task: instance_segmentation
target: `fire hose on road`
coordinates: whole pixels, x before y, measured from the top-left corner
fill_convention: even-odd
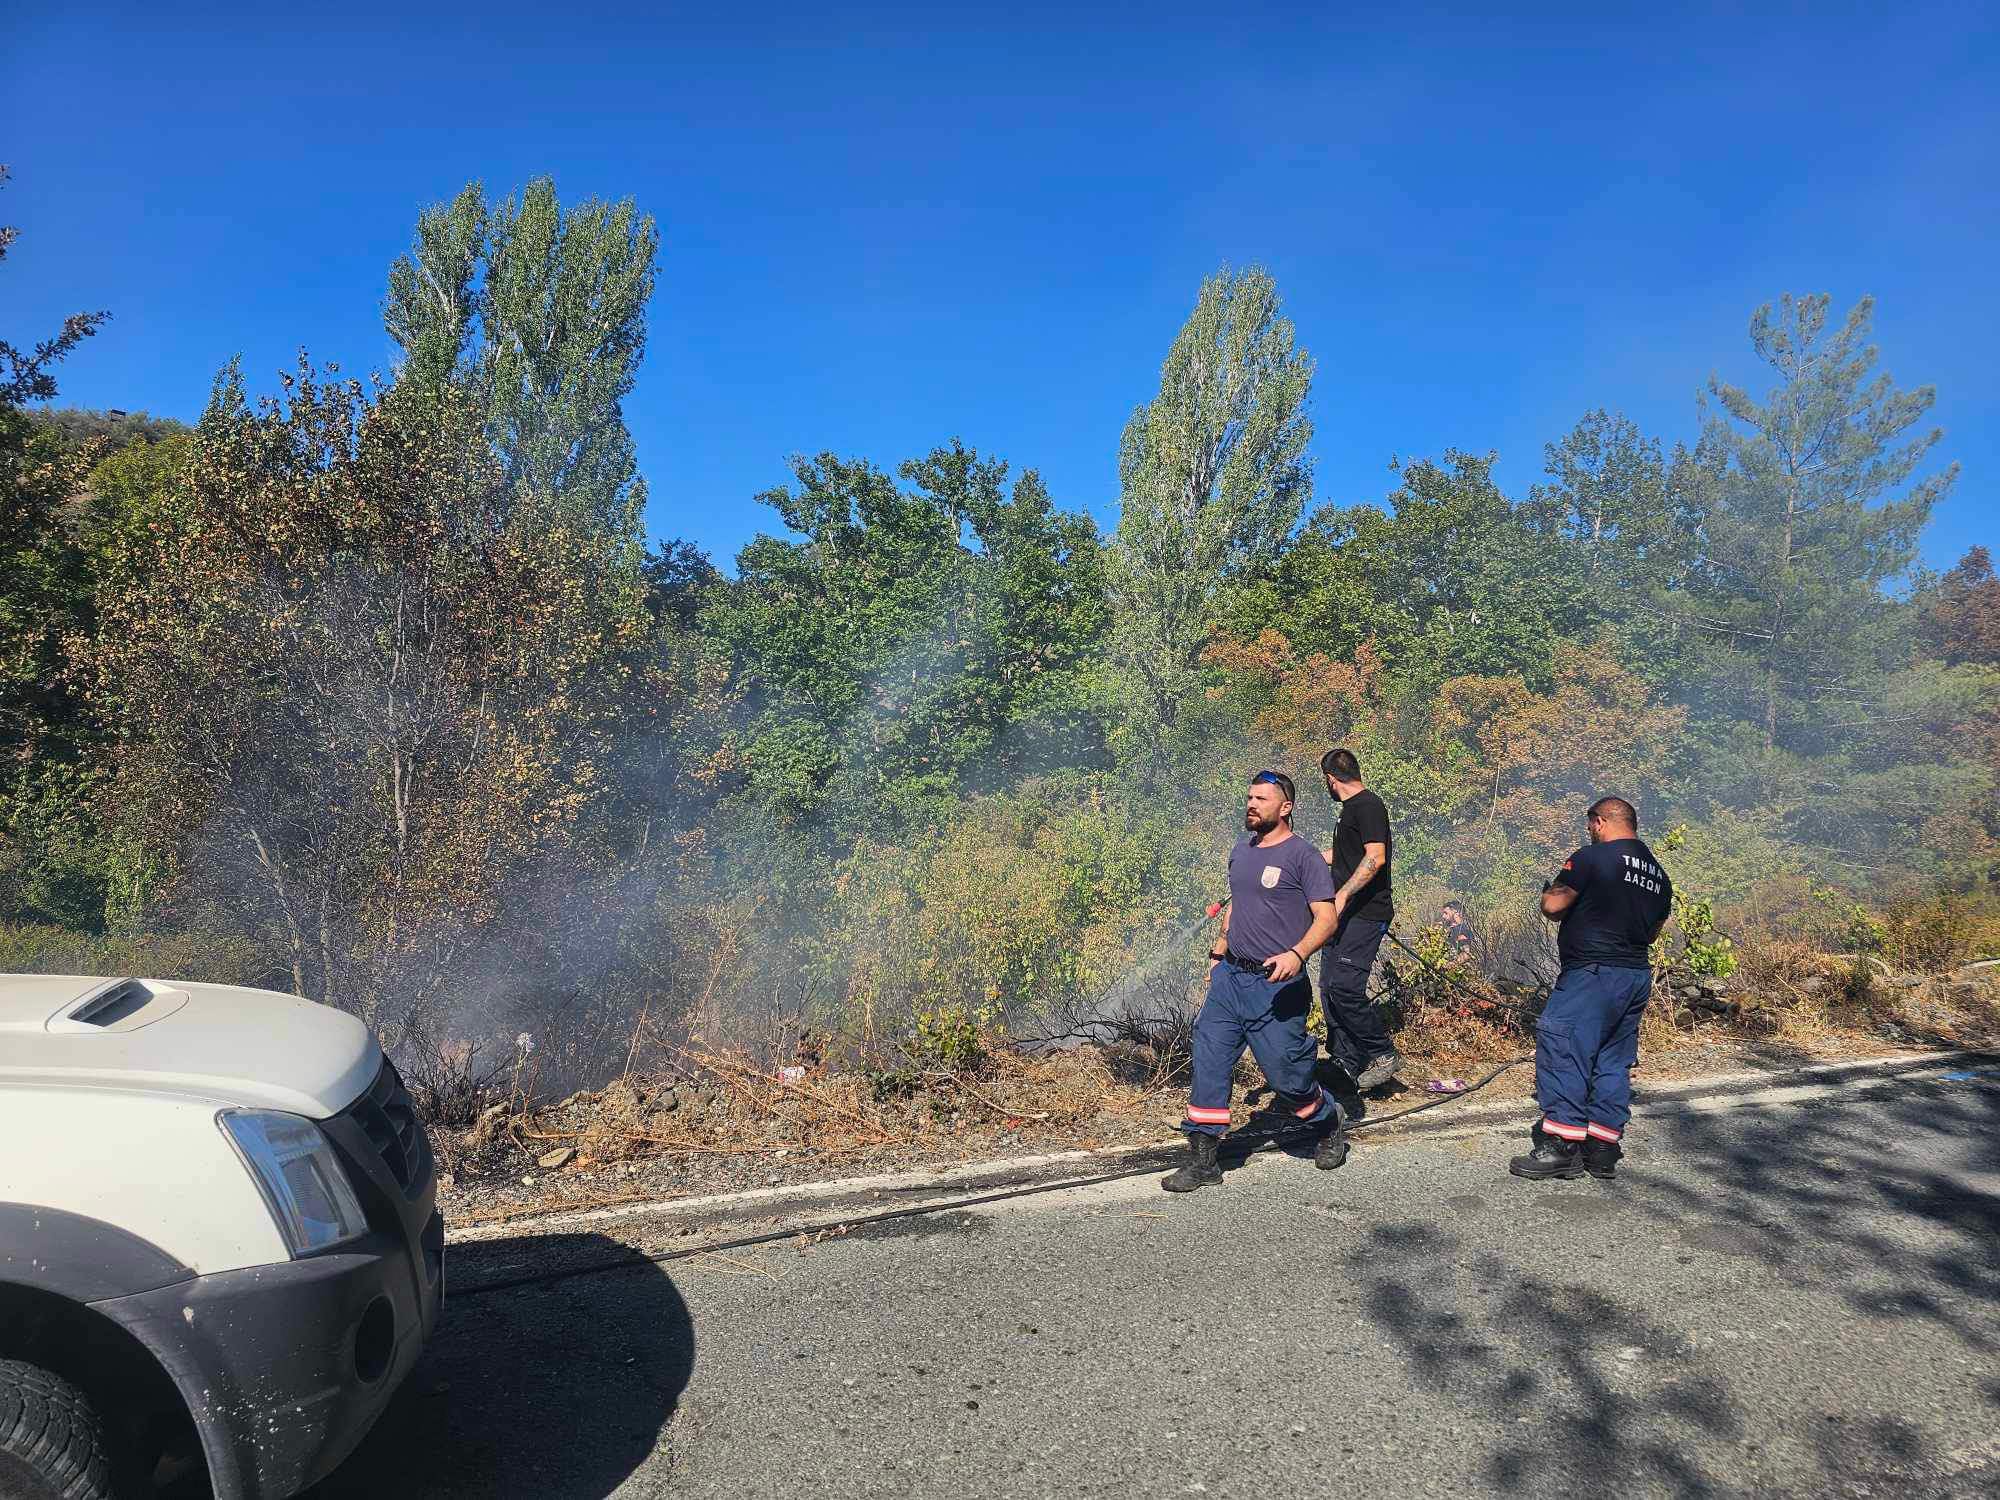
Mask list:
[[[804,1238],[839,1236],[873,1225],[956,1211],[1038,1195],[1111,1183],[1161,1171],[1166,1148],[1140,1163],[1089,1176],[1032,1182],[959,1198],[758,1233],[712,1244],[658,1252],[638,1251],[603,1261],[498,1279],[453,1292],[458,1300],[531,1285],[546,1284],[595,1274],[654,1265]],[[1532,1061],[1532,1054],[1506,1060],[1461,1089],[1383,1115],[1367,1117],[1347,1125],[1348,1134],[1377,1127],[1471,1096],[1511,1070]],[[1314,1136],[1311,1128],[1290,1126],[1274,1130],[1241,1132],[1225,1138],[1224,1152],[1233,1163]],[[1533,1019],[1533,1011],[1482,995],[1389,933],[1392,942],[1447,983],[1483,1003],[1503,1005]],[[1225,902],[1209,907],[1210,918],[1218,914]]]
[[[514,1275],[454,1290],[457,1300],[625,1269],[639,1268],[783,1242],[842,1237],[871,1226],[960,1211],[1030,1197],[1117,1182],[1161,1171],[1174,1151],[1161,1146],[1129,1165],[1085,1176],[1033,1181],[1026,1178],[980,1193],[746,1235],[719,1242],[660,1252],[636,1250],[605,1260]],[[1350,1134],[1382,1126],[1475,1094],[1509,1071],[1533,1061],[1531,1053],[1502,1062],[1457,1091],[1444,1093],[1392,1112],[1355,1121],[1346,1127]],[[1225,1138],[1223,1153],[1233,1163],[1314,1136],[1314,1130],[1287,1122],[1274,1129],[1248,1129]],[[1511,1010],[1532,1025],[1539,1009],[1504,1000],[1477,990],[1390,932],[1389,940],[1418,965],[1480,1005]],[[1211,920],[1228,903],[1219,901],[1207,909]]]

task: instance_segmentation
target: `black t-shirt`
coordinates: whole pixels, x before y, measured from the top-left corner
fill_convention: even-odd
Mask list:
[[[1384,845],[1385,857],[1383,867],[1349,899],[1343,917],[1386,922],[1393,920],[1391,881],[1393,842],[1387,810],[1379,796],[1366,788],[1343,802],[1333,845],[1332,874],[1335,891],[1343,887],[1361,862],[1367,843],[1376,842]]]
[[[1650,938],[1670,912],[1672,886],[1666,873],[1642,839],[1630,838],[1589,845],[1573,853],[1555,878],[1555,883],[1577,891],[1579,896],[1558,924],[1558,951],[1563,968],[1597,963],[1615,967],[1646,968]]]

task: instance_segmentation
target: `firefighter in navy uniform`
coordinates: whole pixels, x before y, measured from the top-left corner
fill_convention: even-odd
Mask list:
[[[1276,1108],[1298,1123],[1320,1131],[1314,1163],[1325,1170],[1339,1167],[1347,1154],[1340,1107],[1316,1079],[1317,1044],[1305,1027],[1312,994],[1305,964],[1333,932],[1336,919],[1332,875],[1316,847],[1291,831],[1295,788],[1290,778],[1267,769],[1253,777],[1246,797],[1245,836],[1231,851],[1228,867],[1231,897],[1218,943],[1211,949],[1208,993],[1194,1024],[1191,1091],[1182,1130],[1189,1135],[1189,1162],[1161,1181],[1167,1192],[1188,1192],[1223,1180],[1217,1159],[1220,1140],[1231,1122],[1231,1079],[1247,1044],[1276,1095]]]
[[[1537,1024],[1536,1085],[1542,1117],[1532,1130],[1532,1152],[1510,1161],[1512,1174],[1528,1178],[1613,1177],[1630,1111],[1630,1072],[1637,1058],[1639,1025],[1653,984],[1649,953],[1671,910],[1672,884],[1648,846],[1638,836],[1636,810],[1622,798],[1604,797],[1586,813],[1590,843],[1572,855],[1542,893],[1541,910],[1557,927],[1561,973]]]

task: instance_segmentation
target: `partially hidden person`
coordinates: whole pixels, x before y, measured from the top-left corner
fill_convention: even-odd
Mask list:
[[[1194,1024],[1191,1092],[1182,1129],[1189,1137],[1189,1160],[1161,1182],[1166,1191],[1182,1193],[1222,1182],[1218,1145],[1231,1124],[1231,1076],[1247,1045],[1276,1096],[1275,1109],[1300,1124],[1320,1131],[1313,1160],[1322,1170],[1339,1167],[1347,1153],[1341,1107],[1316,1078],[1317,1047],[1306,1026],[1311,999],[1306,963],[1335,929],[1335,893],[1328,865],[1314,845],[1292,832],[1295,784],[1282,773],[1264,770],[1252,777],[1245,801],[1245,837],[1231,849],[1228,867],[1230,897],[1218,942],[1210,951],[1208,991]]]
[[[1541,914],[1558,925],[1559,978],[1538,1021],[1536,1031],[1536,1088],[1541,1117],[1531,1131],[1531,1151],[1510,1161],[1511,1173],[1526,1178],[1614,1177],[1630,1115],[1630,1076],[1638,1055],[1639,1027],[1653,986],[1649,950],[1671,914],[1672,883],[1649,847],[1638,836],[1638,813],[1629,801],[1608,795],[1593,803],[1585,816],[1590,843],[1574,852],[1542,891]]]
[[[1335,929],[1321,956],[1320,994],[1329,1058],[1353,1079],[1358,1093],[1388,1082],[1402,1065],[1381,1010],[1368,996],[1368,981],[1394,912],[1392,892],[1393,835],[1388,811],[1381,797],[1365,786],[1357,756],[1347,748],[1335,748],[1322,756],[1321,767],[1328,792],[1341,808],[1333,843],[1326,856],[1334,883]]]
[[[1475,935],[1464,905],[1454,897],[1444,904],[1440,912],[1440,921],[1444,937],[1446,956],[1470,967],[1474,961]]]

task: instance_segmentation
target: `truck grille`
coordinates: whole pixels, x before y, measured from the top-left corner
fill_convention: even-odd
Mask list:
[[[413,1197],[428,1185],[434,1165],[429,1142],[409,1095],[392,1063],[385,1058],[383,1066],[365,1095],[349,1111],[406,1196]]]

